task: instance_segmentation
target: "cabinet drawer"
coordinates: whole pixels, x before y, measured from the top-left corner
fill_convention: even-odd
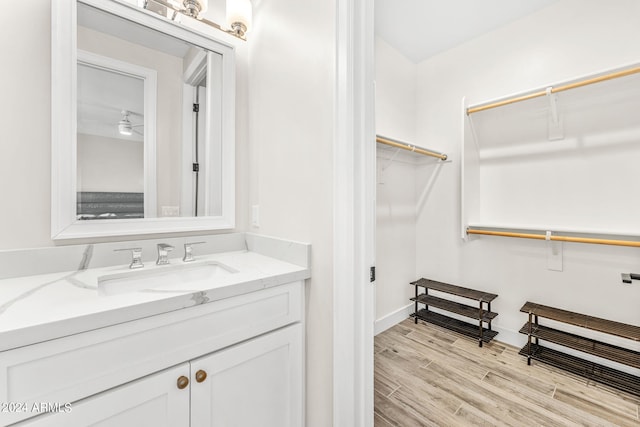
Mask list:
[[[303,299],[303,281],[275,287],[164,314],[0,353],[0,402],[53,403],[72,402],[166,368],[234,344],[275,329],[301,320]],[[3,426],[31,416],[24,413],[0,413],[0,425]]]

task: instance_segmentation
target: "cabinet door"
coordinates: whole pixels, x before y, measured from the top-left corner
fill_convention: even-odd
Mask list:
[[[244,427],[248,426],[275,427],[295,427],[303,425],[303,378],[302,327],[299,323],[294,325],[281,329],[193,361],[191,365],[192,380],[191,397],[191,427]],[[206,372],[206,379],[201,379]]]
[[[183,375],[188,381],[189,375],[189,363],[180,365],[152,375],[72,404],[68,413],[62,412],[40,416],[17,424],[22,427],[85,427],[89,425],[93,427],[189,427],[189,418],[190,392],[188,384],[184,389],[178,389],[178,379]]]

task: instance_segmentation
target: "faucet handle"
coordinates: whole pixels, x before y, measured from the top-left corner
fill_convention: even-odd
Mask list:
[[[201,241],[199,242],[188,242],[184,244],[184,253],[183,262],[191,262],[195,260],[194,256],[193,255],[193,250],[192,246],[194,245],[203,244],[207,242]]]
[[[156,262],[157,265],[164,265],[169,264],[168,254],[175,248],[171,245],[163,243],[159,243],[161,244],[157,244],[158,254],[158,258]]]
[[[142,261],[142,248],[138,247],[134,248],[125,248],[117,249],[113,250],[116,252],[123,251],[131,251],[132,255],[132,259],[131,263],[129,267],[131,269],[142,268],[144,265]]]

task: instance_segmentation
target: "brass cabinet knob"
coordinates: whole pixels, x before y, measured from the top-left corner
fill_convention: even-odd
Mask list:
[[[185,376],[180,376],[177,381],[177,385],[178,389],[185,389],[189,384],[189,379]]]
[[[207,377],[207,373],[206,372],[202,370],[198,370],[195,375],[195,378],[198,383],[201,383],[205,381]]]

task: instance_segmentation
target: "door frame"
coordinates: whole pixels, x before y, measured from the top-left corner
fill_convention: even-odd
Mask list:
[[[355,427],[373,426],[373,346],[374,324],[374,288],[369,276],[369,269],[375,261],[375,135],[374,92],[374,33],[373,2],[365,0],[337,0],[335,102],[334,170],[333,291],[334,310],[333,323],[333,425]]]

